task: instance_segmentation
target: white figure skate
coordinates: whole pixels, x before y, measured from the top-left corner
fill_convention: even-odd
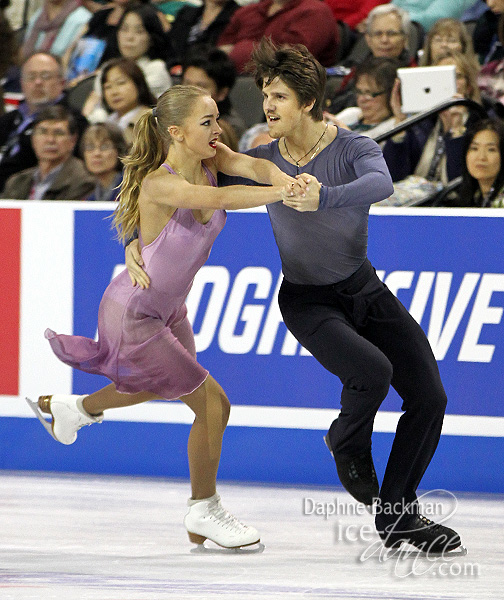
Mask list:
[[[221,506],[220,495],[216,494],[209,498],[198,500],[188,499],[189,510],[184,519],[184,524],[188,532],[190,541],[198,545],[196,551],[212,551],[203,545],[206,539],[210,540],[225,549],[246,552],[260,552],[264,551],[264,545],[260,544],[260,535],[256,529],[243,524]],[[241,550],[242,548],[257,545],[254,549]]]
[[[53,395],[51,396],[40,396],[37,403],[26,397],[27,402],[48,433],[57,441],[63,444],[68,445],[74,443],[77,437],[77,431],[83,426],[103,422],[103,414],[94,416],[88,414],[83,408],[82,403],[86,395],[81,396],[75,395]],[[52,422],[47,421],[43,413],[52,415]]]

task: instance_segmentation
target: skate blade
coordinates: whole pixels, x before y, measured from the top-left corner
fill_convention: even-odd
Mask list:
[[[261,553],[265,550],[265,545],[261,543],[259,543],[249,546],[245,546],[233,548],[215,547],[208,547],[203,544],[199,544],[189,551],[193,554],[256,554]]]
[[[431,559],[434,558],[444,558],[463,557],[467,555],[469,550],[464,546],[460,546],[451,551],[441,552],[427,552],[416,549],[409,550],[414,546],[407,548],[403,547],[397,548],[390,548],[386,549],[387,554],[387,558],[396,557],[402,560],[408,559],[425,558]]]
[[[49,434],[52,438],[58,441],[53,432],[52,427],[52,423],[45,419],[44,414],[40,409],[37,402],[35,402],[26,397],[25,399],[28,404],[35,414],[45,429]]]
[[[329,439],[329,433],[327,433],[323,438],[325,444],[333,457],[334,459],[334,455],[332,450],[330,446]]]

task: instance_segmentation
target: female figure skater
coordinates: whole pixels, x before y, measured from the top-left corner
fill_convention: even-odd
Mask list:
[[[132,287],[127,271],[114,278],[104,293],[98,315],[99,342],[79,336],[59,335],[48,329],[45,334],[58,358],[69,365],[87,372],[107,375],[113,383],[90,395],[61,395],[43,396],[30,404],[53,437],[64,444],[74,443],[80,427],[103,421],[103,411],[111,408],[128,406],[154,399],[180,399],[196,413],[187,443],[192,494],[184,521],[191,542],[202,544],[207,538],[224,547],[233,548],[255,544],[260,540],[258,531],[241,523],[224,509],[216,492],[216,480],[223,434],[229,417],[230,404],[222,388],[196,360],[194,339],[184,302],[196,273],[205,262],[215,239],[225,223],[225,209],[253,207],[279,201],[295,194],[301,199],[318,193],[314,185],[311,193],[302,180],[298,184],[269,161],[235,153],[218,142],[220,131],[216,104],[205,90],[190,86],[175,86],[160,96],[155,109],[142,116],[135,127],[134,143],[130,154],[125,160],[125,171],[114,222],[121,240],[129,238],[138,230],[144,264],[151,277],[150,288]],[[216,187],[217,171],[243,176],[274,187],[233,186],[222,189]],[[52,414],[52,431],[41,412]]]

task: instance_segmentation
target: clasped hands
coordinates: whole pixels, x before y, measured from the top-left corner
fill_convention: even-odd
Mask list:
[[[300,212],[315,211],[319,209],[319,198],[321,185],[314,176],[306,173],[303,173],[296,176],[296,179],[286,184],[282,193],[282,200],[283,204]]]

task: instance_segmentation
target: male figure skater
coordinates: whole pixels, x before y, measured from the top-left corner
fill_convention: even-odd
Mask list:
[[[432,522],[419,514],[416,490],[438,444],[447,400],[434,356],[424,332],[398,300],[378,278],[366,255],[369,206],[394,192],[390,176],[378,144],[368,138],[323,122],[322,107],[326,78],[325,70],[303,46],[278,48],[265,38],[253,53],[256,82],[263,92],[263,105],[271,137],[276,139],[271,144],[250,150],[249,155],[269,159],[288,174],[310,180],[309,186],[320,186],[320,194],[293,199],[290,204],[274,203],[267,207],[281,259],[284,278],[279,294],[279,304],[285,324],[301,344],[327,369],[343,382],[340,416],[331,424],[325,440],[334,457],[341,484],[358,500],[370,506],[378,496],[381,509],[374,522],[386,548],[399,547],[404,541],[432,553],[451,551],[461,545],[460,537],[451,529]],[[371,453],[371,438],[374,418],[391,385],[400,393],[404,413],[400,419],[380,490],[378,485]],[[147,280],[130,258],[127,265],[142,286]]]

